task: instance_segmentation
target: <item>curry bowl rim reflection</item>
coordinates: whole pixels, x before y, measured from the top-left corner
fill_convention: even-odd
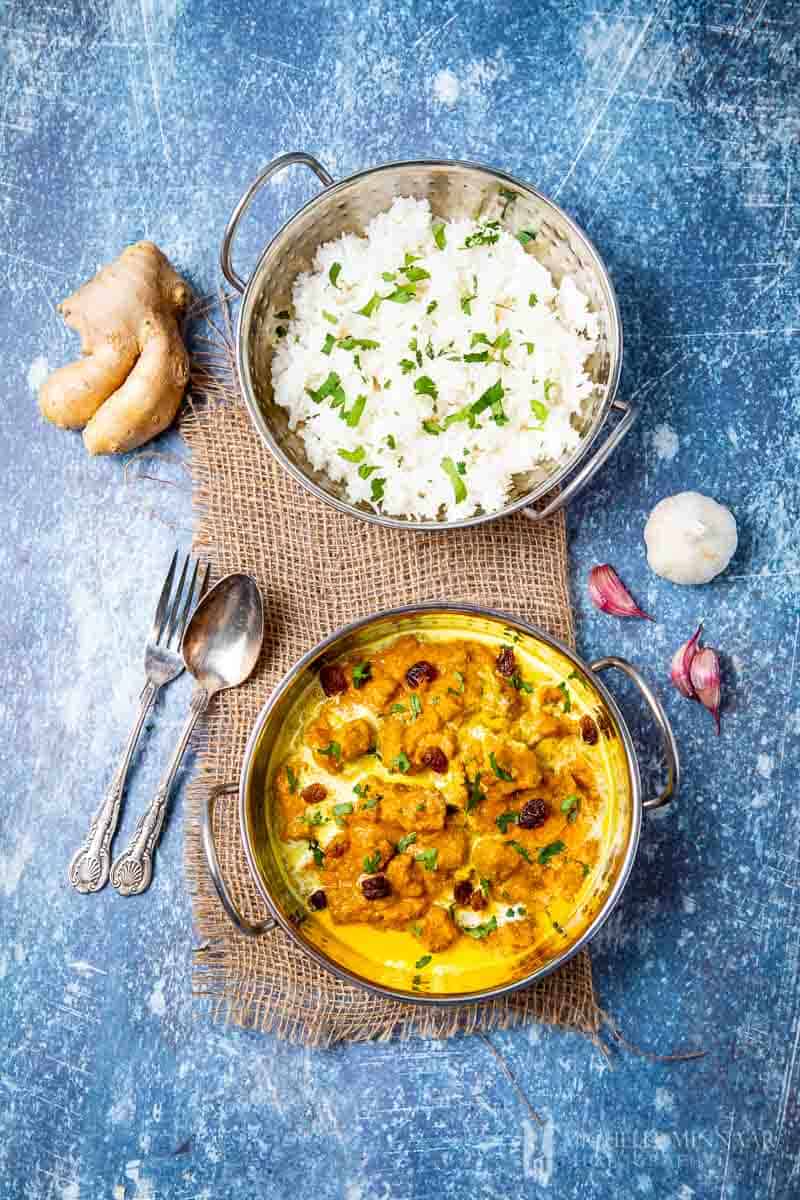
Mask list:
[[[343,981],[395,1000],[444,1007],[493,999],[537,982],[570,960],[594,937],[616,906],[629,877],[640,839],[642,816],[642,788],[637,756],[629,730],[616,702],[595,671],[561,640],[519,617],[501,610],[451,602],[432,601],[382,610],[343,625],[314,646],[293,665],[276,685],[256,719],[245,749],[238,789],[240,833],[250,872],[260,897],[282,930],[319,965]],[[301,675],[335,646],[353,634],[392,618],[424,618],[438,613],[454,617],[463,616],[487,620],[518,629],[527,636],[559,652],[586,674],[611,714],[624,749],[629,782],[630,825],[624,850],[620,853],[618,870],[613,883],[593,918],[573,943],[550,961],[520,978],[484,989],[458,993],[414,992],[382,985],[346,967],[307,940],[274,900],[253,849],[248,816],[250,786],[261,738],[279,701]],[[262,812],[269,799],[262,799]]]

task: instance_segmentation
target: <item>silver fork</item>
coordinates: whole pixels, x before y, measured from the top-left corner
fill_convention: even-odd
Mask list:
[[[174,638],[176,647],[180,646],[187,620],[195,604],[206,590],[211,566],[206,567],[196,600],[193,599],[200,564],[195,562],[188,589],[183,591],[191,559],[189,555],[185,557],[179,581],[173,596],[173,584],[178,557],[177,550],[174,555],[160,595],[151,632],[145,648],[145,665],[146,683],[140,695],[138,713],[119,766],[106,795],[93,817],[84,842],[71,860],[68,870],[69,880],[78,891],[85,893],[99,891],[108,882],[110,867],[110,844],[116,829],[127,775],[143,726],[161,687],[178,677],[184,671],[184,661],[178,650],[170,648]]]

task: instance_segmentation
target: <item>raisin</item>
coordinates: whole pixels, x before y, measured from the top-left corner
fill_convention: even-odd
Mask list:
[[[473,888],[469,880],[461,880],[456,883],[454,887],[454,900],[458,905],[465,906],[469,903],[473,895]]]
[[[312,910],[319,911],[325,909],[327,906],[327,899],[324,890],[320,889],[311,894],[308,899],[309,906]]]
[[[364,878],[361,882],[361,888],[365,898],[369,900],[381,899],[389,896],[391,892],[391,885],[385,875],[379,874]]]
[[[509,678],[514,675],[517,667],[514,651],[509,647],[503,647],[497,657],[496,662],[497,671],[503,676]]]
[[[527,829],[535,829],[543,825],[550,814],[550,806],[542,798],[535,798],[526,802],[520,811],[518,822],[520,828]]]
[[[589,715],[583,715],[580,721],[580,729],[582,740],[587,744],[592,746],[597,744],[599,737],[599,733],[598,728],[594,720]]]
[[[421,759],[422,765],[429,768],[436,773],[445,773],[448,768],[448,761],[447,757],[441,749],[437,747],[430,747],[423,752]]]
[[[405,678],[409,687],[413,688],[417,688],[423,681],[432,682],[437,678],[439,673],[436,667],[430,661],[422,660],[412,665],[407,671]]]
[[[315,783],[304,788],[301,794],[303,800],[305,804],[309,805],[322,803],[325,799],[327,795],[327,789],[321,784]]]
[[[325,847],[325,853],[326,859],[337,859],[343,856],[349,847],[349,839],[347,835],[343,833],[335,836]]]
[[[348,688],[348,684],[346,676],[341,666],[334,664],[327,664],[320,669],[320,679],[321,685],[326,696],[331,696],[346,692]]]
[[[483,911],[488,905],[488,900],[481,890],[475,890],[471,896],[470,905],[473,911]]]

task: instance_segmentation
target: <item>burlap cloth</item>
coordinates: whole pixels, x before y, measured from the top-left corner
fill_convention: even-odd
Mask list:
[[[304,1044],[319,1045],[414,1034],[442,1037],[536,1021],[597,1035],[603,1017],[594,993],[589,955],[584,951],[538,984],[498,1000],[443,1010],[380,998],[342,982],[319,967],[279,929],[253,940],[236,933],[221,907],[205,864],[197,817],[210,785],[238,779],[244,747],[255,718],[277,680],[303,653],[342,624],[376,610],[417,601],[443,599],[481,604],[520,614],[572,645],[574,632],[568,592],[565,527],[562,513],[536,526],[521,515],[455,533],[430,534],[388,530],[353,519],[314,499],[282,470],[259,441],[243,406],[235,376],[228,325],[200,344],[181,430],[191,449],[196,550],[212,562],[215,577],[236,570],[253,574],[265,600],[265,643],[257,671],[245,686],[218,695],[198,742],[199,771],[188,790],[185,857],[198,941],[193,970],[193,993],[209,1002],[214,1016]],[[235,799],[223,798],[216,807],[215,834],[222,871],[239,910],[254,920],[265,915],[241,847]]]

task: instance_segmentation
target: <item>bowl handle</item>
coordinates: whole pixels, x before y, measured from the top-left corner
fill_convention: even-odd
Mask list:
[[[249,207],[256,193],[275,174],[294,164],[302,164],[309,167],[326,188],[334,182],[332,177],[317,159],[311,155],[303,152],[291,152],[280,156],[272,160],[251,183],[240,198],[229,219],[223,238],[220,251],[220,265],[226,279],[238,292],[243,293],[246,288],[246,283],[234,269],[231,259],[232,244],[240,220]]]
[[[570,502],[589,482],[598,470],[606,461],[637,419],[638,411],[633,405],[615,398],[610,406],[625,415],[601,447],[595,451],[588,461],[547,505],[543,508],[526,507],[521,510],[526,517],[533,521],[540,521],[547,518]]]
[[[610,669],[617,669],[626,675],[637,687],[643,696],[653,716],[661,734],[668,773],[667,783],[661,794],[643,801],[643,809],[655,809],[669,802],[679,789],[680,781],[680,761],[677,745],[672,728],[660,701],[650,686],[635,667],[626,660],[616,657],[604,657],[590,664],[590,668],[595,674]]]
[[[261,922],[251,923],[238,912],[223,880],[213,837],[213,813],[217,798],[238,792],[238,783],[229,783],[213,787],[208,794],[206,805],[202,812],[202,820],[201,829],[203,846],[210,874],[221,903],[231,921],[239,932],[248,937],[256,937],[276,927],[276,921],[270,917]]]

